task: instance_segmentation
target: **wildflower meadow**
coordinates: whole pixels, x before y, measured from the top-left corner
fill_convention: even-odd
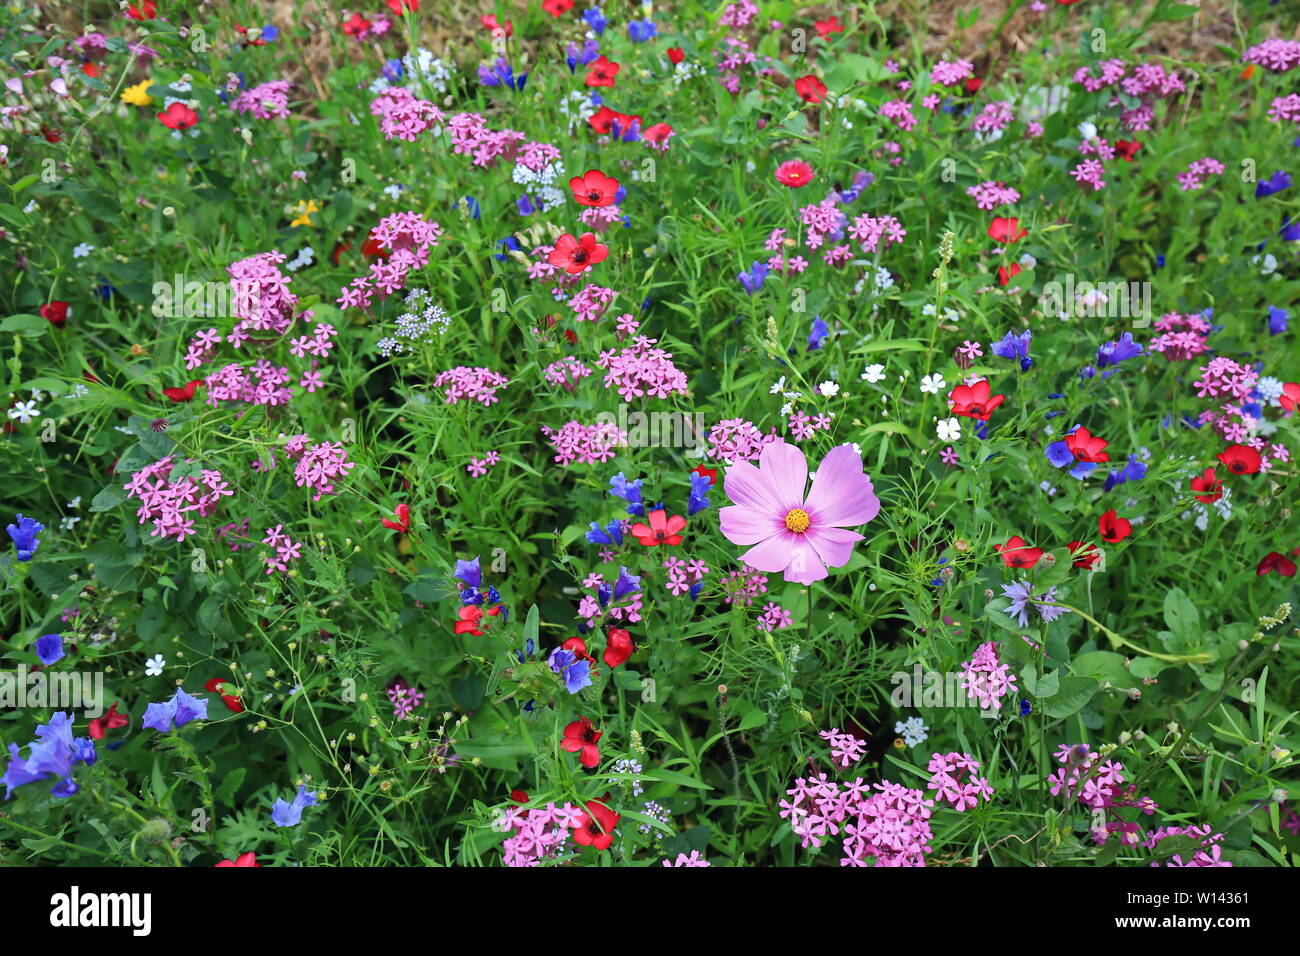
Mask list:
[[[382,0],[355,2],[6,2],[0,12],[0,469],[0,864],[24,867],[864,867],[1129,869],[1150,885],[1186,888],[1167,868],[1290,868],[1300,859],[1300,614],[1296,455],[1300,455],[1300,10],[1289,0],[1027,0],[801,3],[790,0]]]

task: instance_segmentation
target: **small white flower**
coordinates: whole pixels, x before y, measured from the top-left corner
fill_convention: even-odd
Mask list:
[[[71,398],[77,399],[85,397],[89,392],[88,387],[81,383],[77,383],[69,394]]]
[[[40,409],[36,408],[35,402],[30,401],[26,402],[19,402],[7,411],[11,420],[17,420],[22,424],[26,424],[41,414]]]
[[[850,445],[858,456],[861,457],[862,451],[859,443],[850,443]]]
[[[960,424],[957,418],[952,417],[940,420],[937,424],[937,435],[940,440],[946,442],[953,442],[959,439],[961,434]]]
[[[924,376],[919,387],[923,393],[937,394],[947,386],[942,373],[937,373]]]
[[[769,394],[779,394],[785,387],[786,378],[783,376],[771,386]]]
[[[863,380],[871,384],[877,383],[881,381],[885,378],[884,370],[885,366],[882,364],[874,364],[866,367],[860,377]]]
[[[819,384],[817,387],[819,393],[824,397],[833,397],[839,393],[840,387],[838,383],[829,380]]]
[[[87,243],[79,243],[74,249],[72,254],[73,258],[84,258],[94,251],[95,247]]]
[[[1019,258],[1019,263],[1023,269],[1028,270],[1034,269],[1036,265],[1036,260],[1032,255],[1025,253]]]
[[[67,531],[71,530],[75,524],[81,520],[81,518],[77,516],[66,516],[61,519],[60,526],[60,531]]]
[[[1083,140],[1094,140],[1097,136],[1097,129],[1094,123],[1086,121],[1079,124],[1078,129]]]
[[[80,508],[82,499],[81,496],[76,496],[65,504],[67,508],[75,510]]]
[[[393,199],[397,199],[405,188],[399,183],[393,183],[383,188],[383,192]]]
[[[936,308],[934,304],[928,303],[922,307],[922,314],[926,316],[934,316],[936,313]]]
[[[148,676],[155,677],[161,675],[166,664],[165,660],[161,654],[156,654],[154,657],[146,661],[145,671]]]
[[[791,412],[793,407],[792,403],[788,402],[781,407],[780,412],[782,417],[789,416]]]

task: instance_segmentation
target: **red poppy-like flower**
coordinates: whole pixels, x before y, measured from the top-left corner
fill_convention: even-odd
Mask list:
[[[1018,263],[1012,263],[1009,267],[1005,266],[1000,266],[998,270],[998,274],[1000,285],[1005,286],[1017,275],[1022,271],[1022,266]]]
[[[350,251],[353,247],[351,242],[340,240],[335,246],[330,256],[331,263],[337,267],[344,252]]]
[[[464,605],[458,611],[458,620],[453,629],[456,634],[468,633],[475,636],[483,636],[484,632],[480,629],[480,622],[483,612],[479,605]]]
[[[69,312],[70,303],[66,301],[56,300],[41,306],[38,313],[56,327],[61,328],[65,326]]]
[[[1070,542],[1067,546],[1073,561],[1074,566],[1091,570],[1100,561],[1100,553],[1095,545],[1076,540]]]
[[[371,28],[371,22],[360,14],[360,12],[354,12],[350,20],[341,25],[341,29],[344,34],[348,36],[362,36]]]
[[[676,65],[683,61],[684,57],[684,51],[679,47],[674,47],[666,49],[666,55],[672,65]]]
[[[155,18],[157,14],[157,3],[153,0],[144,0],[139,4],[132,4],[128,6],[126,15],[130,18],[139,21],[143,21]]]
[[[584,175],[572,177],[569,183],[575,199],[580,205],[592,207],[605,207],[613,204],[620,185],[618,180],[607,176],[598,170],[593,169],[587,171]]]
[[[387,5],[395,16],[402,16],[403,12],[403,8],[409,9],[413,12],[418,11],[419,5],[419,0],[387,0]]]
[[[620,818],[619,814],[611,810],[605,801],[611,798],[608,793],[599,801],[586,801],[586,811],[581,818],[580,825],[573,830],[573,840],[581,846],[590,846],[598,850],[607,849],[612,842],[614,830]]]
[[[970,77],[965,82],[965,88],[968,93],[973,94],[977,93],[982,87],[984,80],[978,77]]]
[[[585,80],[586,85],[590,87],[613,87],[621,66],[616,62],[608,60],[606,56],[602,55],[591,64]]]
[[[98,78],[101,74],[101,69],[97,63],[87,61],[81,64],[81,69],[84,74],[93,78]]]
[[[608,254],[608,247],[597,242],[594,234],[589,232],[577,238],[567,233],[561,236],[556,242],[547,259],[551,265],[563,269],[570,274],[579,274],[589,267],[604,261]]]
[[[992,414],[1005,400],[1005,396],[1000,394],[990,397],[990,387],[987,380],[982,380],[972,385],[958,384],[949,395],[952,412],[957,415],[974,418],[987,422]]]
[[[159,120],[167,129],[182,131],[190,128],[198,123],[198,113],[182,103],[178,101],[172,103],[163,111],[157,114]]]
[[[586,643],[583,638],[575,636],[565,640],[561,645],[562,649],[568,650],[573,652],[577,658],[594,664],[595,660],[588,652]],[[591,675],[595,676],[594,669]]]
[[[1012,536],[1005,544],[996,546],[996,550],[1000,553],[1006,566],[1021,569],[1031,568],[1040,560],[1044,553],[1042,549],[1029,546],[1020,536]]]
[[[1099,520],[1099,528],[1102,538],[1109,543],[1117,543],[1125,539],[1131,534],[1132,528],[1131,522],[1124,518],[1120,517],[1115,509],[1111,509],[1102,514]]]
[[[41,134],[50,144],[58,144],[61,140],[61,131],[56,127],[52,127],[45,125],[41,125]]]
[[[1216,457],[1234,474],[1253,474],[1259,471],[1261,463],[1261,457],[1258,451],[1248,446],[1234,443]]]
[[[809,103],[814,104],[820,103],[824,98],[827,91],[826,85],[813,74],[796,79],[794,86],[797,93],[802,99]]]
[[[512,789],[510,793],[510,798],[514,803],[521,804],[527,803],[529,799],[529,796],[527,792],[520,789]]]
[[[597,731],[587,717],[580,717],[566,726],[560,746],[565,751],[580,754],[580,762],[586,769],[594,769],[599,763],[600,759],[598,742],[602,735],[602,731]]]
[[[1282,393],[1278,399],[1279,403],[1284,410],[1289,411],[1295,411],[1300,402],[1300,383],[1290,382],[1284,384]]]
[[[185,402],[191,400],[194,396],[197,389],[205,384],[204,380],[200,379],[196,379],[189,382],[182,386],[163,388],[163,394],[173,402]]]
[[[1092,463],[1104,463],[1109,462],[1109,454],[1103,450],[1109,445],[1107,441],[1092,435],[1085,427],[1081,426],[1065,437],[1065,442],[1068,449],[1078,461]]]
[[[210,693],[218,693],[227,707],[235,713],[242,713],[245,709],[241,699],[237,694],[223,692],[221,688],[229,683],[225,678],[216,677],[210,680],[205,685],[205,689]]]
[[[404,503],[400,503],[394,510],[396,521],[385,518],[381,520],[382,525],[387,528],[398,532],[405,533],[409,530],[410,524],[410,510],[408,505]]]
[[[596,133],[603,135],[612,133],[614,122],[618,123],[620,131],[630,130],[634,125],[640,128],[642,121],[642,117],[634,114],[624,114],[603,105],[589,120],[589,124]]]
[[[104,738],[108,730],[126,726],[129,722],[129,715],[118,713],[119,704],[115,702],[106,713],[89,721],[88,734],[91,739],[99,740]]]
[[[571,9],[574,5],[574,0],[543,0],[542,7],[545,11],[554,17],[558,18]]]
[[[383,247],[380,240],[374,236],[374,231],[373,229],[367,234],[367,238],[363,244],[361,250],[362,254],[367,257],[376,257],[385,259],[392,255],[392,251]]]
[[[215,867],[260,867],[260,864],[256,862],[255,853],[251,851],[239,855],[235,860],[224,860],[216,864]]]
[[[825,20],[815,21],[814,26],[820,38],[826,39],[834,33],[844,33],[844,28],[836,16],[832,16]]]
[[[640,544],[647,547],[660,545],[677,546],[683,541],[680,532],[687,524],[686,518],[680,515],[668,517],[665,510],[659,509],[650,512],[647,516],[649,524],[639,522],[632,525],[630,533],[638,538]]]
[[[814,174],[813,168],[807,163],[799,160],[792,160],[780,164],[775,171],[775,177],[782,184],[791,188],[800,188],[812,181]]]
[[[1017,242],[1027,234],[1027,229],[1021,227],[1019,219],[1014,217],[994,217],[986,233],[996,242],[1003,244],[1012,244]]]
[[[508,18],[505,22],[503,27],[494,14],[485,14],[480,17],[480,21],[483,27],[489,30],[495,36],[503,35],[508,38],[513,35],[513,24]]]
[[[628,631],[620,628],[611,628],[607,635],[607,645],[603,653],[602,658],[606,665],[612,668],[624,664],[637,649]]]
[[[642,138],[649,144],[656,146],[666,143],[675,131],[670,124],[662,123],[653,124],[642,131]]]
[[[708,478],[711,485],[716,483],[717,469],[706,468],[703,464],[698,464],[691,472]]]
[[[1114,147],[1115,155],[1119,158],[1127,162],[1131,162],[1143,144],[1139,141],[1129,141],[1121,139],[1115,142]]]
[[[1191,479],[1190,484],[1193,491],[1198,492],[1195,496],[1198,501],[1208,504],[1216,501],[1223,496],[1223,481],[1217,478],[1215,468],[1206,468],[1202,475]]]
[[[1295,562],[1281,553],[1275,551],[1269,553],[1262,559],[1257,567],[1257,576],[1261,576],[1270,572],[1275,571],[1282,576],[1290,578],[1296,576],[1297,566]]]
[[[578,340],[576,332],[571,329],[566,329],[563,334],[566,340],[572,345],[576,345]]]

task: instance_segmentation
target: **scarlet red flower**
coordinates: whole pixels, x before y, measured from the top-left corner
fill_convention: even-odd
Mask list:
[[[483,613],[481,608],[477,605],[465,605],[460,608],[458,612],[459,619],[453,629],[456,634],[468,633],[477,636],[483,636],[484,632],[480,629],[480,621]]]
[[[574,636],[563,642],[561,646],[563,649],[572,651],[578,659],[584,660],[590,663],[594,663],[594,658],[589,654],[585,640],[583,638]],[[592,677],[596,676],[593,668]]]
[[[119,704],[115,702],[106,713],[89,721],[88,734],[93,740],[99,740],[105,737],[107,730],[114,729],[125,726],[129,723],[129,715],[118,713],[117,709]]]
[[[358,12],[354,12],[350,20],[344,23],[341,28],[343,33],[348,36],[360,36],[366,33],[371,27],[371,22]]]
[[[1295,562],[1281,553],[1275,551],[1269,553],[1262,559],[1257,567],[1257,576],[1261,576],[1270,572],[1275,571],[1282,576],[1290,578],[1295,576],[1298,567]]]
[[[826,85],[813,74],[796,79],[794,86],[797,93],[802,99],[809,103],[814,104],[820,103],[824,98],[827,91]]]
[[[132,19],[139,21],[143,21],[155,18],[157,13],[157,3],[153,0],[144,0],[139,4],[132,4],[128,6],[127,12],[127,16]]]
[[[204,385],[204,380],[199,379],[189,381],[184,386],[174,387],[169,387],[162,390],[164,395],[172,401],[177,403],[191,400],[194,396],[197,388]]]
[[[577,238],[567,233],[561,236],[556,242],[547,259],[551,265],[563,269],[570,274],[579,274],[589,267],[604,261],[608,254],[608,247],[597,242],[594,234],[589,232]]]
[[[978,77],[970,77],[965,82],[965,88],[968,93],[973,94],[979,91],[983,84],[983,79]]]
[[[250,851],[239,855],[235,860],[224,860],[216,864],[215,867],[261,867],[256,861],[254,852]]]
[[[1020,227],[1020,219],[1013,217],[994,217],[986,233],[996,242],[1003,244],[1012,244],[1017,242],[1027,234],[1027,229]]]
[[[996,550],[1000,553],[1006,566],[1021,569],[1031,568],[1040,560],[1044,553],[1042,549],[1031,547],[1020,536],[1012,536],[1005,544],[996,546]]]
[[[617,75],[621,68],[617,62],[611,61],[602,55],[591,64],[585,80],[586,85],[590,87],[614,87]]]
[[[519,789],[512,789],[510,793],[510,798],[514,803],[521,804],[527,803],[529,799],[529,795],[526,792]]]
[[[691,472],[708,478],[711,484],[716,484],[717,469],[706,468],[703,464],[698,464]]]
[[[81,69],[85,75],[94,78],[100,77],[101,71],[99,65],[93,62],[86,62],[81,65]]]
[[[410,510],[408,505],[404,503],[399,503],[394,510],[394,512],[397,520],[381,519],[382,525],[389,529],[403,533],[408,532],[410,525]]]
[[[367,257],[377,257],[382,259],[386,259],[392,254],[391,250],[383,248],[379,239],[374,236],[374,231],[373,229],[367,234],[367,238],[363,244],[361,250],[363,255]]]
[[[419,0],[387,0],[387,5],[395,16],[402,16],[404,7],[414,12],[419,10]]]
[[[1058,5],[1072,5],[1076,3],[1080,2],[1080,0],[1057,0]]]
[[[494,14],[484,14],[480,19],[482,26],[492,32],[494,36],[503,34],[506,38],[512,36],[513,32],[513,24],[508,18],[505,22],[503,27]]]
[[[245,709],[239,696],[235,694],[222,692],[222,687],[229,683],[226,679],[218,677],[210,680],[204,685],[208,692],[220,694],[222,700],[229,709],[237,713],[242,713]]]
[[[684,51],[679,47],[667,48],[666,55],[670,62],[674,65],[678,64],[684,60]]]
[[[686,518],[680,515],[668,517],[665,510],[659,509],[650,512],[647,516],[649,524],[639,522],[632,525],[630,533],[638,538],[640,544],[647,547],[660,545],[677,546],[683,541],[680,532],[687,524]]]
[[[1261,463],[1261,457],[1258,451],[1248,446],[1234,443],[1216,457],[1234,474],[1253,474],[1259,471]]]
[[[1067,547],[1073,560],[1073,566],[1091,570],[1100,560],[1100,553],[1095,545],[1075,540],[1068,543]]]
[[[544,10],[554,17],[558,18],[573,7],[575,0],[543,0],[542,6]]]
[[[626,662],[636,649],[630,634],[627,630],[619,628],[611,628],[607,635],[607,645],[602,656],[603,661],[611,668],[616,667]]]
[[[50,144],[56,144],[60,142],[62,137],[59,128],[42,125],[41,130],[42,135]]]
[[[1114,149],[1116,156],[1127,162],[1132,162],[1142,144],[1138,141],[1129,141],[1120,139],[1115,142]]]
[[[1005,266],[999,267],[998,272],[1000,285],[1005,286],[1017,275],[1023,270],[1018,262],[1012,263],[1009,267]]]
[[[660,122],[652,125],[643,130],[642,137],[648,144],[657,145],[667,142],[674,132],[673,127],[669,124]]]
[[[1284,384],[1283,391],[1278,400],[1283,409],[1289,411],[1295,411],[1300,402],[1300,383],[1289,382]]]
[[[340,258],[344,252],[352,250],[352,243],[341,239],[335,246],[330,256],[332,264],[337,267],[339,264]]]
[[[70,302],[57,300],[41,306],[38,313],[56,327],[61,328],[65,326],[69,311]]]
[[[1005,396],[1000,394],[990,397],[990,387],[987,380],[982,380],[971,386],[960,384],[953,389],[949,396],[952,412],[957,415],[988,421],[992,413],[1005,401]]]
[[[612,842],[614,830],[621,816],[611,810],[605,802],[592,800],[585,803],[586,811],[581,818],[580,825],[573,830],[573,840],[581,846],[591,846],[598,850],[607,849]],[[607,801],[611,798],[607,793],[601,800]]]
[[[621,131],[629,130],[633,125],[640,127],[642,120],[642,116],[625,114],[616,111],[607,106],[602,106],[589,120],[589,124],[596,133],[603,135],[611,133],[614,123],[617,122]]]
[[[580,717],[566,726],[560,746],[565,751],[580,754],[580,762],[585,768],[592,769],[598,765],[600,760],[598,745],[602,732],[596,730],[588,718]]]
[[[620,185],[618,180],[607,176],[598,170],[593,169],[587,171],[584,175],[572,177],[569,183],[575,199],[580,205],[592,207],[605,207],[613,204]]]
[[[775,177],[782,184],[791,188],[800,188],[813,180],[814,173],[813,169],[808,163],[798,160],[792,160],[780,164],[775,171]]]
[[[572,345],[576,345],[578,340],[576,332],[571,329],[565,329],[563,334],[566,340]]]
[[[1132,526],[1128,520],[1119,516],[1114,508],[1103,513],[1099,520],[1099,528],[1102,538],[1109,543],[1117,543],[1125,539],[1131,534]]]
[[[1068,449],[1078,461],[1092,463],[1104,463],[1109,462],[1109,454],[1103,450],[1107,447],[1108,442],[1098,437],[1093,436],[1085,427],[1081,426],[1065,437],[1065,442]]]
[[[1217,478],[1215,468],[1206,468],[1202,475],[1191,479],[1190,484],[1193,491],[1198,492],[1195,496],[1198,501],[1209,504],[1218,500],[1223,494],[1223,481]]]
[[[844,28],[836,16],[832,16],[825,20],[815,21],[815,28],[818,34],[822,39],[826,39],[832,34],[844,32]]]
[[[178,101],[170,104],[164,111],[157,114],[159,120],[166,128],[174,130],[187,130],[198,123],[198,114],[183,103]]]

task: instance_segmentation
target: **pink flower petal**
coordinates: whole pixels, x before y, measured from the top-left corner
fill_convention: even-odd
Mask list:
[[[721,532],[735,545],[752,545],[778,534],[785,532],[786,528],[783,519],[774,511],[742,505],[732,505],[719,508]]]
[[[724,478],[724,492],[735,505],[748,507],[782,517],[781,504],[770,481],[771,477],[749,462],[739,461],[727,468]]]
[[[807,475],[807,463],[804,453],[795,445],[780,441],[773,441],[765,445],[761,452],[759,466],[773,491],[782,510],[782,516],[791,509],[803,507]]]
[[[851,527],[870,522],[879,512],[880,504],[869,478],[863,473],[861,458],[850,445],[841,445],[831,450],[820,463],[806,505],[816,527]]]
[[[842,528],[814,526],[804,536],[824,563],[829,567],[840,567],[848,563],[852,555],[854,544],[864,538],[861,534]]]

